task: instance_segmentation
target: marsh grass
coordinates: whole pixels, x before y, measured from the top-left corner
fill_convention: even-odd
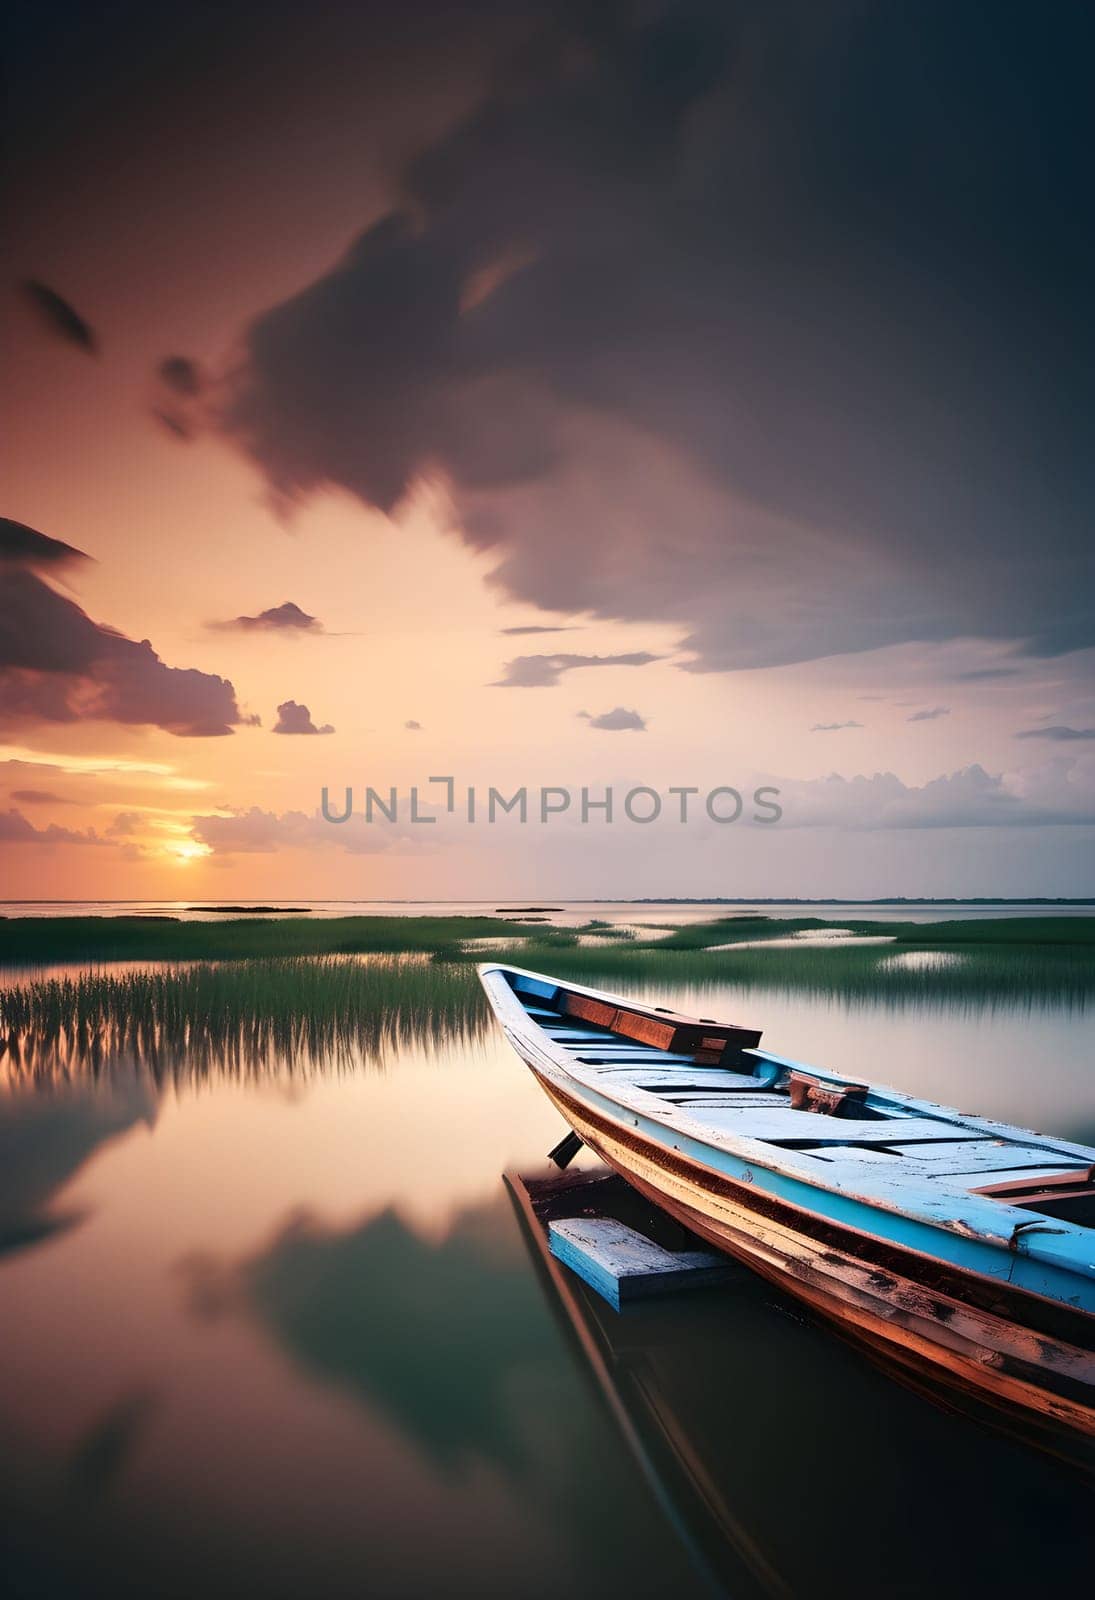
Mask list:
[[[574,929],[488,916],[359,916],[323,919],[289,916],[188,922],[165,916],[0,917],[0,967],[66,962],[229,961],[372,953],[459,956],[466,942],[476,941],[480,951],[490,949],[487,940],[527,941],[527,948],[547,951],[577,948],[579,935],[603,942],[607,948],[640,944],[647,953],[701,952],[711,946],[733,942],[768,940],[832,928],[832,923],[814,917],[774,918],[759,914],[746,914],[661,929],[664,937],[638,940],[628,931],[594,919]],[[853,917],[841,922],[854,933],[895,938],[900,949],[980,946],[1085,947],[1095,961],[1095,917],[1008,917],[926,923],[864,921]]]
[[[493,919],[345,919],[387,924],[378,942],[401,936],[406,947],[431,924],[426,950],[364,955],[325,953],[179,962],[133,971],[92,970],[69,977],[31,979],[0,988],[0,1081],[50,1083],[132,1067],[163,1081],[218,1076],[258,1077],[382,1066],[393,1052],[412,1045],[426,1049],[478,1039],[488,1024],[488,1012],[475,973],[475,962],[496,959],[657,1000],[670,991],[754,990],[762,1007],[764,992],[814,996],[827,1003],[905,1008],[1021,1011],[1049,1006],[1080,1012],[1095,999],[1095,919],[1006,919],[980,923],[902,924],[848,923],[856,932],[892,933],[894,942],[869,946],[834,943],[819,947],[757,949],[756,940],[829,925],[813,919],[733,918],[673,931],[655,943],[605,936],[605,930],[535,928],[519,948],[465,947],[468,928]],[[961,958],[941,963],[892,965],[895,954],[944,950]],[[707,948],[734,936],[751,948]],[[170,924],[175,929],[208,931],[209,924]],[[285,934],[285,924],[249,931]],[[331,925],[308,923],[309,934]]]
[[[510,937],[539,931],[539,925],[489,916],[417,917],[392,915],[310,919],[305,917],[235,918],[224,921],[185,921],[165,916],[101,916],[0,918],[0,966],[69,961],[194,960],[217,961],[267,959],[338,954],[432,952],[457,947],[462,940]]]
[[[156,1081],[200,1078],[210,1072],[243,1079],[381,1065],[396,1049],[473,1041],[484,1032],[488,1009],[469,969],[438,961],[384,955],[366,960],[328,956],[172,967],[131,973],[90,972],[69,978],[52,978],[0,990],[0,1080],[50,1082],[111,1072],[124,1065],[149,1072]]]
[[[963,1007],[1020,1008],[1054,1005],[1080,1010],[1095,998],[1095,954],[1090,945],[1030,945],[1001,942],[964,946],[959,963],[934,966],[897,968],[885,965],[896,954],[912,949],[938,949],[939,945],[898,942],[870,947],[841,945],[796,949],[682,949],[665,944],[591,945],[545,951],[533,940],[521,956],[521,964],[535,969],[541,954],[551,957],[551,973],[592,985],[621,981],[652,996],[668,985],[703,988],[728,986],[810,995],[841,1001],[881,1003],[896,1007],[959,1004]],[[483,950],[478,959],[490,959]]]
[[[954,919],[931,923],[865,920],[852,917],[840,919],[840,926],[857,936],[884,937],[897,941],[895,949],[950,948],[957,946],[983,946],[995,948],[1018,945],[1041,948],[1052,946],[1087,947],[1088,959],[1095,961],[1095,917],[1081,916]],[[775,918],[751,914],[680,926],[655,946],[660,950],[691,951],[728,943],[788,938],[797,934],[830,933],[834,926],[832,920],[812,917]]]

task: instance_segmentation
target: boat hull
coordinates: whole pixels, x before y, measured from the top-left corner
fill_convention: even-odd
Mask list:
[[[952,1269],[942,1284],[936,1269],[916,1254],[889,1248],[884,1264],[871,1259],[871,1240],[852,1231],[837,1241],[822,1220],[796,1208],[764,1206],[757,1193],[678,1151],[671,1152],[564,1091],[530,1060],[529,1065],[544,1091],[585,1144],[644,1195],[712,1245],[738,1259],[858,1339],[914,1371],[928,1373],[996,1405],[1022,1408],[1051,1425],[1095,1440],[1095,1355],[1069,1339],[1069,1317],[1040,1299]]]

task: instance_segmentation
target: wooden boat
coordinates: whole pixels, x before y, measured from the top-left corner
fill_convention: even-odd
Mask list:
[[[891,1358],[949,1380],[998,1405],[1023,1407],[1056,1425],[1095,1438],[1095,1149],[1040,1135],[798,1063],[761,1049],[759,1032],[624,999],[517,968],[486,963],[479,969],[482,984],[505,1034],[581,1142],[699,1237],[740,1259]]]

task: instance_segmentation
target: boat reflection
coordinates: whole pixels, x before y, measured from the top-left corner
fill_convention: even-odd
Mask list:
[[[931,1402],[822,1327],[744,1266],[730,1285],[646,1301],[618,1313],[549,1253],[536,1180],[509,1179],[511,1193],[543,1290],[581,1355],[581,1360],[693,1558],[719,1591],[731,1595],[837,1596],[1006,1594],[1036,1545],[1047,1590],[1081,1584],[1091,1569],[1091,1480],[1075,1468]],[[601,1169],[589,1190],[595,1212],[616,1215],[672,1248],[684,1248],[688,1237],[668,1237],[674,1225]],[[581,1198],[565,1214],[579,1214]]]

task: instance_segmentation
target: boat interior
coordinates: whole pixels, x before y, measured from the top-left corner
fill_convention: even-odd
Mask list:
[[[687,1113],[718,1135],[745,1137],[806,1154],[829,1167],[847,1162],[888,1164],[905,1178],[936,1180],[1081,1227],[1095,1227],[1095,1167],[1089,1154],[1021,1130],[1000,1130],[957,1116],[944,1121],[944,1109],[922,1105],[895,1093],[803,1066],[761,1050],[759,1031],[589,994],[528,974],[506,971],[507,981],[530,1019],[548,1039],[555,1059],[593,1074],[606,1091],[635,1088]]]

